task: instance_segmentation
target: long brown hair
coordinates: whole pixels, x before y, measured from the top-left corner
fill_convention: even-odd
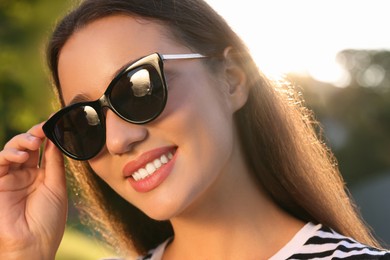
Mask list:
[[[350,236],[363,243],[379,246],[361,219],[347,192],[336,163],[330,151],[318,137],[315,130],[316,124],[310,113],[304,106],[292,87],[287,84],[279,84],[269,80],[261,74],[245,46],[240,39],[220,16],[202,0],[85,0],[64,18],[58,24],[48,44],[47,53],[48,62],[59,97],[62,102],[61,88],[57,68],[59,55],[62,47],[73,33],[94,20],[113,15],[122,14],[150,19],[163,24],[172,32],[176,40],[188,46],[196,52],[214,56],[222,53],[228,45],[235,51],[235,58],[246,73],[251,90],[247,103],[235,116],[236,123],[246,155],[247,161],[258,183],[279,206],[291,214],[302,220],[326,225],[345,235]],[[112,189],[95,174],[86,162],[69,161],[69,165],[77,188],[83,196],[82,209],[107,241],[121,249],[123,253],[132,248],[139,253],[144,253],[174,234],[169,221],[154,221],[115,193]],[[209,69],[218,67],[214,65]]]

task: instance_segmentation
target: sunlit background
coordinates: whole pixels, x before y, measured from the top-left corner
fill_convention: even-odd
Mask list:
[[[376,234],[385,244],[390,245],[390,205],[388,201],[390,189],[390,34],[388,28],[390,24],[390,1],[386,0],[267,0],[243,0],[237,1],[207,0],[245,41],[261,70],[270,77],[276,79],[284,78],[292,82],[302,94],[307,104],[313,111],[323,127],[325,139],[337,157],[341,171],[367,222],[373,226]],[[28,0],[0,0],[0,147],[13,135],[25,131],[33,125],[47,118],[53,110],[51,94],[43,57],[44,42],[54,23],[74,1]],[[77,211],[71,206],[66,236],[56,259],[95,259],[112,254],[97,239],[93,239],[90,232],[79,222]]]
[[[330,0],[326,1],[296,0],[292,1],[284,0],[261,1],[245,0],[235,1],[213,0],[206,1],[223,15],[240,36],[245,40],[253,55],[264,72],[273,77],[279,77],[284,74],[293,72],[308,74],[317,80],[333,83],[344,88],[349,84],[348,73],[338,62],[336,57],[339,52],[346,49],[390,49],[390,34],[386,33],[390,24],[390,17],[388,13],[390,6],[390,2],[386,0]]]

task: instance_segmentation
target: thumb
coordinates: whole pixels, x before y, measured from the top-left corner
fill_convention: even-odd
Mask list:
[[[59,195],[65,195],[61,192],[64,192],[66,197],[66,181],[65,172],[64,159],[62,154],[55,146],[51,141],[47,140],[45,147],[45,150],[43,156],[42,167],[45,172],[45,184],[54,192]]]

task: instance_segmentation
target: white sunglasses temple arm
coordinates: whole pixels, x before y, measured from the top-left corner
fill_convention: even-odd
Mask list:
[[[192,53],[190,54],[162,54],[161,56],[163,60],[170,60],[187,59],[193,59],[204,58],[208,57],[201,54],[196,53]]]

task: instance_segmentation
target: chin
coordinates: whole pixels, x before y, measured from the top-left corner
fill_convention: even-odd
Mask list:
[[[159,203],[157,204],[161,206],[155,206],[151,208],[145,209],[141,209],[146,215],[155,220],[159,221],[163,221],[170,220],[180,215],[183,210],[181,207],[175,204],[174,205],[168,204],[163,204]]]
[[[156,220],[157,221],[166,221],[172,219],[175,215],[170,213],[173,213],[171,212],[164,212],[160,210],[156,210],[152,211],[149,212],[147,210],[146,212],[144,211],[145,214],[152,219]]]

